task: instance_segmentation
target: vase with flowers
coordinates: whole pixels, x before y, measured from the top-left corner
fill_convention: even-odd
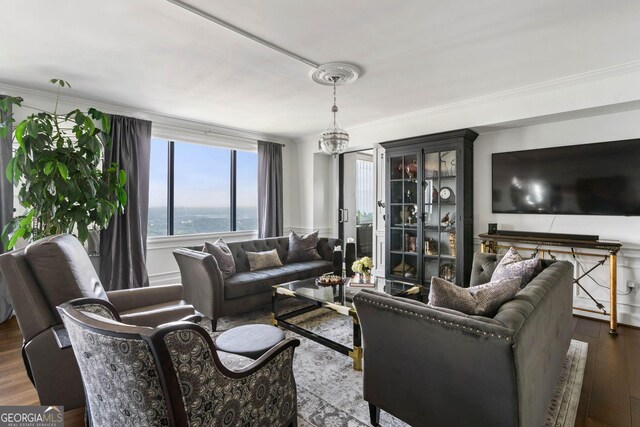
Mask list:
[[[365,257],[355,261],[352,265],[352,269],[357,275],[356,280],[361,283],[371,283],[371,270],[373,267],[373,263],[370,257]]]

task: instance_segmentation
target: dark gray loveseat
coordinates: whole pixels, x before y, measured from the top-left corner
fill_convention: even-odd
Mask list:
[[[225,280],[213,255],[203,251],[203,246],[180,248],[173,251],[179,267],[186,300],[202,313],[212,319],[214,330],[218,318],[250,310],[271,302],[271,286],[290,281],[318,276],[342,268],[333,264],[333,251],[336,245],[341,245],[340,239],[318,238],[317,250],[322,259],[302,262],[287,263],[289,244],[288,236],[273,238],[227,243],[235,259],[236,274]],[[250,272],[246,252],[260,252],[274,250],[275,248],[284,266]]]
[[[494,427],[541,426],[567,353],[572,334],[572,265],[568,261],[543,261],[543,269],[514,299],[503,304],[493,318],[466,315],[457,311],[435,308],[422,303],[366,290],[361,291],[354,298],[362,330],[364,350],[364,399],[369,402],[373,419],[381,408],[413,426],[489,426]],[[472,269],[471,286],[489,281],[497,263],[496,254],[475,254]]]

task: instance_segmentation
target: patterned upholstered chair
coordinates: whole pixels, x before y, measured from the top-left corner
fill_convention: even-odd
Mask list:
[[[300,342],[292,338],[282,341],[249,366],[237,371],[227,369],[219,359],[210,336],[201,326],[187,322],[176,322],[155,328],[131,326],[119,322],[117,313],[104,301],[93,299],[78,299],[58,307],[78,362],[87,398],[87,418],[93,427],[112,426],[295,426],[297,418],[296,389],[292,368],[294,349]]]

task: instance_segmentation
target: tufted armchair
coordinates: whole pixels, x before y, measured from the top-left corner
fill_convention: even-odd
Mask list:
[[[364,289],[353,297],[362,329],[364,353],[363,397],[369,403],[372,425],[378,425],[380,408],[414,426],[447,426],[536,427],[542,425],[569,346],[572,334],[572,265],[568,261],[543,261],[544,270],[511,300],[503,304],[494,317],[467,315],[457,311],[433,307],[422,303]],[[496,254],[475,254],[472,269],[472,286],[488,282],[498,262]]]
[[[196,313],[194,308],[183,300],[183,289],[181,285],[158,286],[112,291],[105,291],[85,249],[75,237],[68,234],[62,234],[44,238],[30,244],[24,249],[0,255],[0,271],[11,293],[20,330],[24,340],[22,351],[24,364],[31,381],[35,386],[41,405],[63,405],[66,410],[84,406],[84,396],[77,364],[70,348],[59,348],[52,331],[62,323],[55,306],[73,299],[83,297],[99,298],[112,304],[124,323],[148,326],[179,320]]]
[[[102,301],[94,299],[78,299],[58,307],[78,362],[87,398],[87,418],[93,427],[130,426],[282,426],[297,425],[296,387],[292,367],[294,350],[300,341],[293,339],[282,341],[249,366],[237,371],[227,369],[220,361],[210,336],[201,326],[187,322],[176,322],[153,328],[132,326],[118,322],[117,313]]]

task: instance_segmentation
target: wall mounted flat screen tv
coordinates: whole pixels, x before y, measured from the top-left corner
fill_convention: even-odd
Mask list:
[[[640,216],[640,139],[627,140],[500,153],[493,153],[492,158],[492,209],[494,213],[519,213],[592,215]]]

